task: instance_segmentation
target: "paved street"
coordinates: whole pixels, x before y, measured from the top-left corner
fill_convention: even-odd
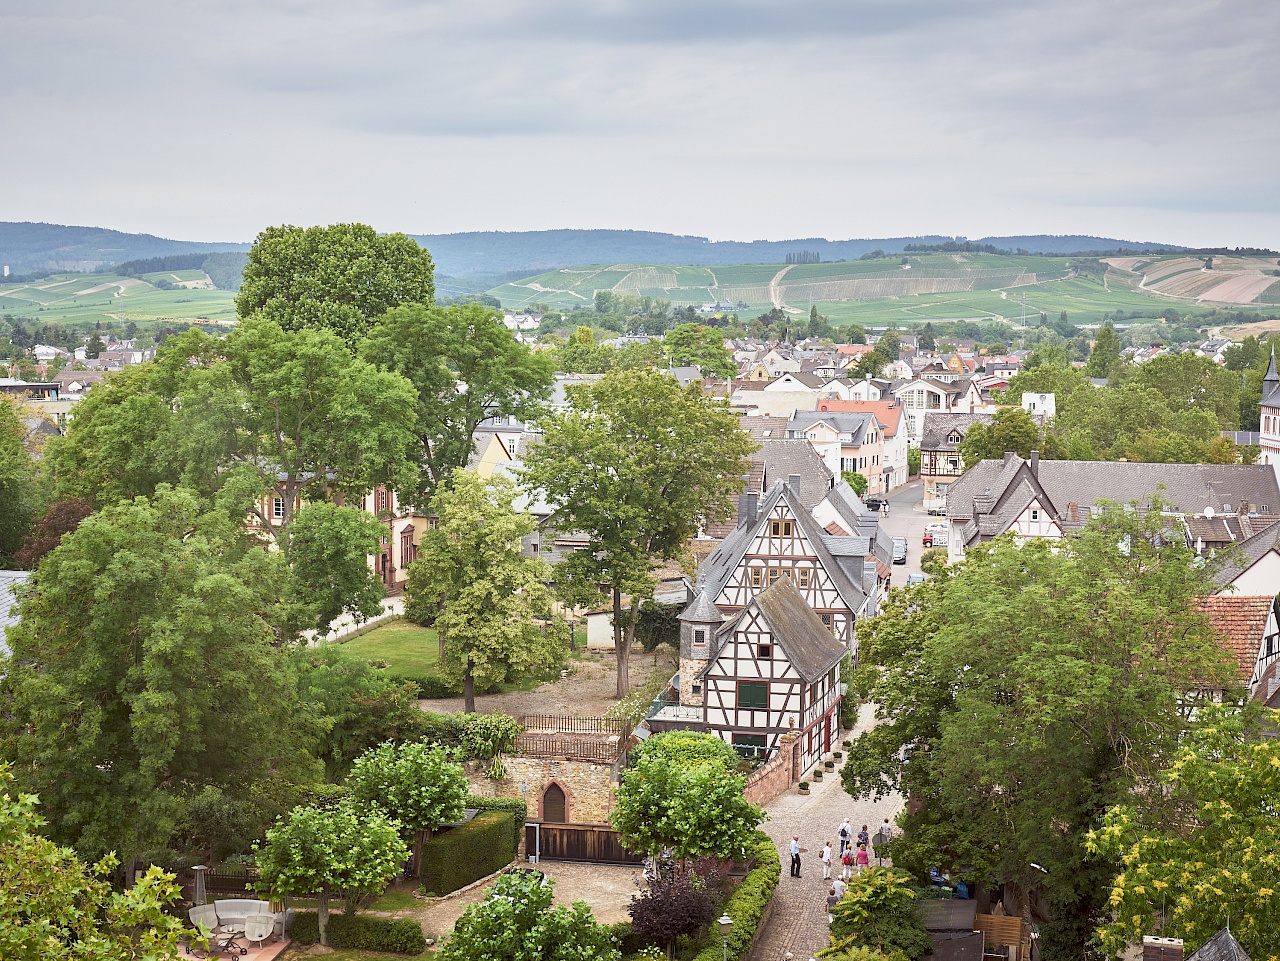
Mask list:
[[[894,565],[893,586],[904,586],[908,573],[920,573],[920,557],[923,549],[921,539],[928,523],[940,520],[927,514],[923,509],[924,484],[918,479],[893,491],[889,498],[890,512],[881,514],[880,524],[882,531],[891,536],[906,537],[908,550],[906,565]]]
[[[830,885],[823,881],[819,854],[823,841],[830,840],[838,851],[837,831],[842,820],[847,816],[856,832],[865,823],[873,836],[885,817],[893,818],[903,803],[897,796],[878,802],[851,799],[844,791],[837,776],[828,776],[820,785],[815,783],[810,796],[800,796],[794,787],[765,806],[771,818],[761,827],[778,844],[782,862],[782,877],[774,896],[773,914],[751,955],[751,961],[782,961],[790,951],[797,961],[805,961],[830,943],[825,901]],[[790,858],[786,847],[793,834],[799,834],[802,847],[802,876],[799,880],[789,877]],[[864,705],[860,714],[857,730],[863,730],[872,720],[872,706]]]

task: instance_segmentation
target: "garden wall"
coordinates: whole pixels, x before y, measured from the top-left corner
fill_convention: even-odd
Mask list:
[[[499,780],[491,780],[478,771],[470,775],[472,794],[483,797],[507,797],[523,799],[527,804],[529,820],[543,820],[542,800],[547,787],[554,783],[564,791],[566,803],[565,821],[569,823],[590,824],[607,824],[614,805],[614,790],[617,786],[615,766],[598,763],[552,758],[543,758],[516,755],[503,757],[507,776]]]
[[[754,804],[764,805],[787,790],[802,778],[802,741],[800,732],[791,731],[780,736],[778,749],[768,761],[747,777],[743,795]]]

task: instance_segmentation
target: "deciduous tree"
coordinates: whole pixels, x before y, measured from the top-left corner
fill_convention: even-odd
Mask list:
[[[1087,854],[1082,841],[1110,805],[1159,796],[1157,773],[1171,760],[1188,726],[1187,706],[1203,688],[1230,687],[1236,669],[1193,601],[1213,590],[1211,569],[1181,545],[1163,543],[1159,501],[1145,515],[1114,507],[1093,518],[1081,534],[1059,541],[1002,539],[970,549],[964,562],[908,591],[892,593],[879,616],[864,622],[859,638],[859,667],[851,679],[857,695],[876,704],[880,724],[856,738],[842,777],[854,797],[902,790],[914,799],[903,837],[893,842],[893,862],[921,874],[934,865],[978,884],[1006,883],[1024,893],[1035,886],[1044,893],[1055,918],[1041,930],[1046,958],[1078,958],[1105,908],[1114,863]]]
[[[259,312],[286,330],[324,328],[338,335],[354,350],[378,316],[401,304],[431,304],[434,296],[433,264],[429,253],[403,233],[380,235],[364,224],[337,224],[325,227],[298,228],[291,226],[270,227],[260,233],[251,249],[236,302],[237,312],[242,321]]]
[[[17,406],[6,396],[0,396],[0,563],[8,563],[20,550],[34,514],[33,467],[31,457],[25,446],[26,431]]]
[[[541,413],[555,376],[547,351],[534,352],[516,341],[501,319],[500,314],[476,304],[435,309],[416,304],[391,310],[375,324],[361,348],[361,356],[381,369],[396,372],[408,380],[417,392],[413,458],[420,466],[416,484],[404,492],[408,498],[424,508],[437,487],[446,483],[455,469],[466,466],[472,453],[475,432],[480,423],[490,417],[515,417],[529,421]]]
[[[681,324],[667,332],[662,341],[663,348],[673,365],[699,367],[705,377],[730,378],[738,370],[730,352],[725,346],[723,336],[713,328],[697,324]]]
[[[549,570],[539,559],[521,554],[521,540],[536,528],[530,515],[513,510],[514,486],[501,478],[487,483],[472,472],[458,468],[449,487],[439,489],[431,503],[440,523],[422,535],[419,558],[408,567],[406,612],[412,620],[433,625],[439,633],[441,648],[440,674],[449,681],[463,684],[465,711],[474,712],[476,680],[485,685],[526,676],[558,663],[565,646],[563,621],[551,617],[550,595],[544,585]]]
[[[1099,331],[1088,359],[1086,370],[1090,378],[1109,378],[1118,371],[1121,363],[1121,346],[1119,338],[1113,326],[1108,322]]]
[[[387,535],[387,528],[365,511],[328,502],[305,503],[295,517],[285,551],[290,571],[290,599],[298,617],[323,634],[334,620],[346,612],[367,619],[380,614],[385,591],[381,579],[368,563],[368,557],[378,551],[381,539]]]
[[[257,856],[261,888],[272,895],[318,897],[319,943],[326,946],[330,898],[336,894],[351,898],[375,892],[395,878],[410,851],[400,836],[401,825],[373,806],[360,806],[348,801],[332,809],[295,807],[284,821],[266,832],[266,840]]]
[[[617,692],[620,698],[629,691],[629,654],[642,603],[652,595],[654,568],[681,555],[689,538],[711,519],[726,516],[749,465],[744,458],[755,446],[721,403],[706,399],[697,383],[683,388],[665,372],[637,371],[612,373],[596,383],[571,386],[568,410],[543,422],[543,440],[526,454],[525,484],[545,492],[562,530],[581,531],[589,537],[587,549],[574,558],[573,574],[603,587],[612,604],[618,673]]]

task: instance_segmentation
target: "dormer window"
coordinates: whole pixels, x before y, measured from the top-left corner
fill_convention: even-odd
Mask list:
[[[793,530],[793,521],[782,521],[776,520],[771,522],[771,536],[792,536]]]

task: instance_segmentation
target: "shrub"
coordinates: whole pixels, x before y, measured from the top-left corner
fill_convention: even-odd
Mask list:
[[[416,955],[423,953],[427,947],[419,922],[409,919],[394,920],[358,915],[330,915],[327,927],[328,940],[331,947]],[[289,932],[291,938],[301,944],[310,945],[318,942],[318,919],[315,911],[296,912]]]
[[[695,884],[693,877],[687,876],[661,878],[651,884],[649,888],[631,899],[629,910],[632,918],[633,930],[645,943],[655,943],[670,951],[678,937],[695,935],[707,924],[712,915],[711,897],[705,886]]]
[[[834,920],[831,926],[832,946],[828,951],[833,955],[853,947],[862,946],[886,953],[899,951],[912,961],[921,961],[932,949],[931,937],[912,911],[916,897],[909,874],[890,868],[873,867],[853,877],[844,896],[832,911]]]
[[[833,770],[834,766],[834,760],[828,760],[823,763],[825,770],[829,771]]]
[[[806,781],[801,781],[798,786],[802,790],[808,790],[810,787],[810,782]]]
[[[445,895],[502,869],[515,858],[518,840],[513,813],[507,811],[494,810],[480,812],[468,823],[449,830],[422,843],[420,878],[423,889]]]
[[[719,762],[730,771],[735,771],[740,758],[734,748],[722,739],[712,734],[683,730],[677,730],[656,734],[648,738],[632,751],[633,766],[649,756],[661,755],[685,765]]]
[[[767,906],[780,879],[781,861],[778,851],[772,840],[762,832],[756,831],[754,844],[748,848],[748,856],[755,856],[756,866],[747,875],[726,902],[723,909],[733,921],[728,940],[728,956],[736,961],[745,957],[750,948]],[[714,943],[695,956],[694,961],[722,961],[722,944],[718,938]]]
[[[498,797],[481,797],[473,795],[469,795],[465,802],[465,807],[476,809],[480,811],[497,811],[506,812],[512,815],[514,819],[514,831],[517,847],[522,836],[528,813],[526,802],[520,798]]]
[[[461,692],[460,686],[455,687],[436,675],[432,674],[415,674],[395,673],[386,675],[388,679],[400,684],[409,683],[413,684],[417,690],[417,697],[425,699],[441,699],[459,696]]]
[[[833,758],[838,761],[843,758],[843,752],[839,751],[835,751],[833,754]]]
[[[609,925],[607,929],[623,956],[630,958],[648,947],[635,933],[631,921],[623,921]]]

